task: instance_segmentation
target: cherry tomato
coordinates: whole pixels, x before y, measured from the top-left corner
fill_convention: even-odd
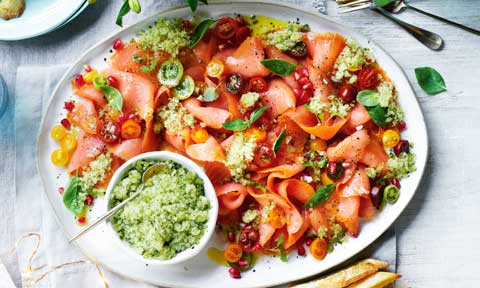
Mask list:
[[[338,97],[340,97],[344,103],[349,103],[353,102],[356,98],[357,92],[357,90],[355,86],[351,84],[348,84],[341,86],[339,90],[338,91]]]
[[[267,91],[268,90],[268,86],[266,80],[261,77],[254,77],[250,79],[249,84],[249,90],[253,92],[259,93],[263,93]]]
[[[309,146],[310,150],[315,151],[326,151],[327,147],[327,143],[323,140],[318,138],[315,139],[310,141],[310,142]]]
[[[401,156],[399,155],[404,152],[408,153],[410,149],[409,141],[407,140],[400,140],[394,148],[394,152],[397,156]]]
[[[263,130],[255,127],[250,127],[252,128],[249,128],[245,131],[247,140],[248,140],[252,137],[255,137],[256,142],[259,143],[266,141],[267,137],[267,135],[266,131]]]
[[[399,142],[400,140],[400,136],[398,132],[394,130],[389,129],[384,132],[382,138],[383,145],[388,148],[392,148],[396,146]]]
[[[225,260],[226,260],[231,263],[235,263],[239,261],[241,258],[243,254],[243,249],[241,245],[236,243],[232,243],[228,244],[224,252],[224,254]]]
[[[201,127],[194,127],[191,131],[191,137],[194,142],[198,144],[200,143],[204,143],[208,140],[209,136],[208,132],[205,128]]]
[[[236,32],[238,28],[238,24],[233,18],[229,17],[223,17],[217,21],[214,31],[215,36],[220,39],[226,40],[230,39],[235,36]]]
[[[377,69],[373,67],[369,66],[366,66],[368,67],[365,67],[359,72],[358,77],[358,84],[361,89],[369,89],[374,88],[378,85],[379,81],[378,77],[379,73]]]
[[[324,172],[321,175],[321,180],[324,185],[332,184],[336,183],[326,174],[328,173]]]
[[[285,216],[282,210],[276,207],[270,211],[266,220],[273,228],[278,229],[282,228],[285,224]]]
[[[140,124],[135,121],[131,119],[129,119],[124,122],[121,126],[121,137],[124,139],[132,139],[140,137],[142,130]]]
[[[66,134],[67,136],[67,131],[64,126],[60,125],[55,125],[52,129],[50,134],[52,139],[57,140],[55,141],[60,141],[65,138]]]
[[[224,65],[222,61],[218,59],[213,59],[215,60],[210,61],[207,66],[206,69],[207,75],[210,77],[216,78],[220,79],[224,71]]]
[[[225,81],[225,86],[228,92],[235,94],[239,92],[240,91],[243,84],[243,80],[242,76],[236,73],[231,73],[227,78],[226,83]]]
[[[235,34],[235,39],[237,44],[240,44],[245,40],[251,35],[251,31],[248,27],[244,26],[239,28],[238,28]]]
[[[121,130],[118,124],[112,121],[107,119],[108,120],[100,121],[99,122],[97,126],[97,134],[103,142],[108,143],[112,143],[118,141],[120,137],[120,134]]]
[[[340,179],[343,175],[344,173],[344,169],[341,163],[340,162],[330,161],[327,165],[327,174],[330,179],[336,180]]]
[[[77,146],[77,141],[75,137],[71,134],[66,134],[64,138],[60,141],[60,145],[62,149],[63,150],[67,152],[71,152],[75,150]]]
[[[271,166],[275,157],[275,156],[272,149],[268,146],[262,145],[257,150],[255,154],[254,161],[254,163],[260,167],[266,167]]]
[[[310,248],[310,252],[315,259],[320,260],[324,259],[326,255],[327,251],[327,243],[325,239],[319,238],[317,238],[311,243]]]
[[[68,164],[69,160],[69,153],[61,149],[57,149],[53,151],[51,155],[51,162],[56,166],[64,166]]]

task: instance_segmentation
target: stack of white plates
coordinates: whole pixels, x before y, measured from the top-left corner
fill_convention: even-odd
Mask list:
[[[6,21],[7,20],[0,19],[0,40],[12,41],[30,38],[48,33],[57,29],[63,26],[69,22],[82,12],[88,5],[88,0],[26,0],[26,7],[24,12],[20,17]]]

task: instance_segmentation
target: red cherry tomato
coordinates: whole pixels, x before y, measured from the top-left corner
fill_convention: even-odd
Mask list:
[[[239,44],[241,43],[251,35],[251,31],[248,27],[244,26],[239,28],[238,28],[235,35],[235,39],[237,44]]]
[[[249,90],[253,92],[262,93],[267,91],[268,90],[268,86],[266,80],[261,77],[253,77],[255,78],[251,78],[249,82]]]
[[[357,90],[355,86],[351,84],[347,84],[342,86],[341,86],[339,90],[338,91],[338,97],[340,97],[344,103],[349,103],[353,102],[356,98]]]
[[[119,125],[115,122],[107,119],[108,120],[99,121],[98,125],[97,126],[97,134],[103,142],[107,143],[111,143],[116,142],[120,138],[120,134],[121,130]]]
[[[366,66],[368,67],[365,67],[359,72],[358,77],[358,84],[361,89],[369,89],[374,88],[378,85],[379,81],[378,77],[379,73],[377,69],[373,67],[369,66]]]
[[[257,149],[254,159],[254,164],[255,164],[260,167],[266,167],[270,166],[273,163],[275,156],[273,151],[270,147],[263,145]]]
[[[236,35],[236,32],[238,28],[238,23],[233,18],[229,17],[224,17],[218,20],[214,30],[215,36],[220,39],[226,40],[230,39]]]

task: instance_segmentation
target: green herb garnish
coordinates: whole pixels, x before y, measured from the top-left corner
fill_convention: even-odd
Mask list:
[[[279,249],[280,254],[280,258],[282,262],[287,262],[287,255],[283,248],[284,239],[284,235],[283,234],[279,236],[276,242],[277,246],[278,251]]]
[[[287,61],[276,59],[265,59],[260,62],[264,66],[273,73],[280,76],[287,76],[291,74],[295,70],[296,66],[296,65]]]
[[[104,93],[104,95],[108,102],[109,106],[118,111],[122,111],[123,105],[123,98],[119,90],[113,87],[108,85],[108,83],[107,79],[103,76],[98,76],[93,79],[93,82],[94,88]]]
[[[191,39],[189,43],[189,48],[193,48],[203,37],[206,32],[213,24],[217,22],[217,20],[213,19],[205,19],[196,27],[192,35]]]
[[[261,116],[269,107],[268,105],[260,107],[252,112],[249,119],[242,120],[237,118],[223,124],[223,128],[228,130],[235,131],[242,131],[248,128],[257,120],[261,117]]]
[[[156,67],[158,62],[158,58],[155,58],[150,65],[150,66],[143,65],[141,68],[141,71],[146,74],[149,74],[154,71]]]
[[[430,95],[434,95],[444,91],[446,91],[446,85],[443,78],[440,73],[431,67],[420,67],[415,69],[415,73],[417,81],[420,86],[426,93]]]
[[[70,179],[70,180],[64,192],[63,197],[63,202],[67,209],[71,211],[73,214],[78,215],[81,213],[84,207],[84,202],[80,200],[80,195],[83,191],[80,185],[80,177],[76,176],[75,176]]]
[[[279,135],[275,140],[273,144],[273,152],[275,153],[279,150],[285,139],[286,135],[286,128],[283,128],[280,134]]]
[[[128,1],[125,0],[123,4],[120,9],[116,19],[116,24],[121,27],[123,26],[123,17],[129,13],[131,9],[129,5]]]
[[[387,125],[388,125],[387,116],[388,110],[386,107],[382,107],[379,105],[375,105],[377,106],[370,107],[366,107],[366,109],[373,121],[379,126],[383,127]]]
[[[359,92],[356,97],[357,102],[367,107],[375,106],[379,104],[378,99],[378,92],[371,90],[363,90]]]
[[[314,208],[322,204],[330,198],[335,189],[335,184],[327,184],[329,185],[322,186],[318,188],[313,196],[305,203],[304,207],[307,208]]]

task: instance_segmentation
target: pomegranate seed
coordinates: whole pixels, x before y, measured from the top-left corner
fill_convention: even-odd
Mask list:
[[[117,88],[118,86],[118,81],[115,77],[111,76],[108,76],[107,79],[109,86],[111,86]]]
[[[301,76],[299,71],[298,70],[298,69],[294,71],[294,78],[297,82],[299,80]]]
[[[305,242],[306,245],[309,246],[310,246],[313,241],[312,238],[307,238]]]
[[[248,233],[248,232],[252,231],[252,226],[248,225],[244,227],[243,230]]]
[[[407,127],[406,122],[402,121],[397,125],[397,128],[401,131],[405,130]]]
[[[86,64],[84,66],[84,70],[85,72],[89,72],[92,71],[92,67],[90,65]]]
[[[297,98],[300,97],[303,91],[302,89],[296,88],[293,90],[295,95]]]
[[[298,246],[297,250],[297,254],[300,256],[305,256],[306,254],[306,253],[305,249],[303,245],[299,246]]]
[[[392,182],[390,183],[400,189],[401,187],[400,180],[399,182],[398,178],[392,178],[390,182]]]
[[[72,111],[75,107],[74,103],[72,101],[68,101],[64,103],[64,109],[69,110],[67,111]]]
[[[234,233],[230,231],[230,232],[227,233],[227,237],[229,242],[235,242],[235,235]]]
[[[399,156],[401,153],[406,152],[408,153],[410,148],[409,146],[409,142],[406,140],[400,140],[397,145],[393,148],[395,155]]]
[[[116,39],[113,44],[113,49],[117,50],[121,50],[123,47],[123,43],[121,39]]]
[[[308,102],[309,102],[310,98],[313,97],[313,90],[309,89],[310,90],[302,90],[301,94],[298,98],[299,105],[304,104]]]
[[[59,187],[58,190],[59,194],[63,194],[65,189],[63,188],[65,187]]]
[[[86,223],[86,218],[85,216],[81,216],[77,218],[77,222],[82,225]]]
[[[307,90],[313,90],[314,87],[312,82],[309,81],[309,82],[302,86],[302,89]]]
[[[300,77],[298,80],[297,80],[300,86],[302,86],[310,82],[309,78],[305,76]]]
[[[258,242],[257,244],[255,244],[254,249],[255,251],[259,251],[263,248],[262,247]]]
[[[182,27],[185,29],[189,29],[191,25],[191,22],[190,21],[185,19],[185,20],[182,21]]]
[[[81,74],[77,74],[74,79],[75,86],[79,88],[83,86],[85,83],[85,81],[82,75]]]
[[[240,271],[239,269],[235,267],[231,267],[231,269],[230,267],[228,271],[230,275],[230,277],[231,277],[235,279],[239,279],[241,278]]]
[[[88,194],[85,201],[85,205],[90,206],[92,205],[94,200],[93,196],[89,195]]]
[[[308,67],[307,66],[303,66],[301,69],[301,75],[308,77],[309,75]]]
[[[63,127],[68,130],[70,130],[71,126],[71,125],[68,119],[65,118],[60,121],[60,122]]]
[[[248,265],[248,261],[245,259],[243,259],[238,262],[238,263],[240,267],[244,267]]]

